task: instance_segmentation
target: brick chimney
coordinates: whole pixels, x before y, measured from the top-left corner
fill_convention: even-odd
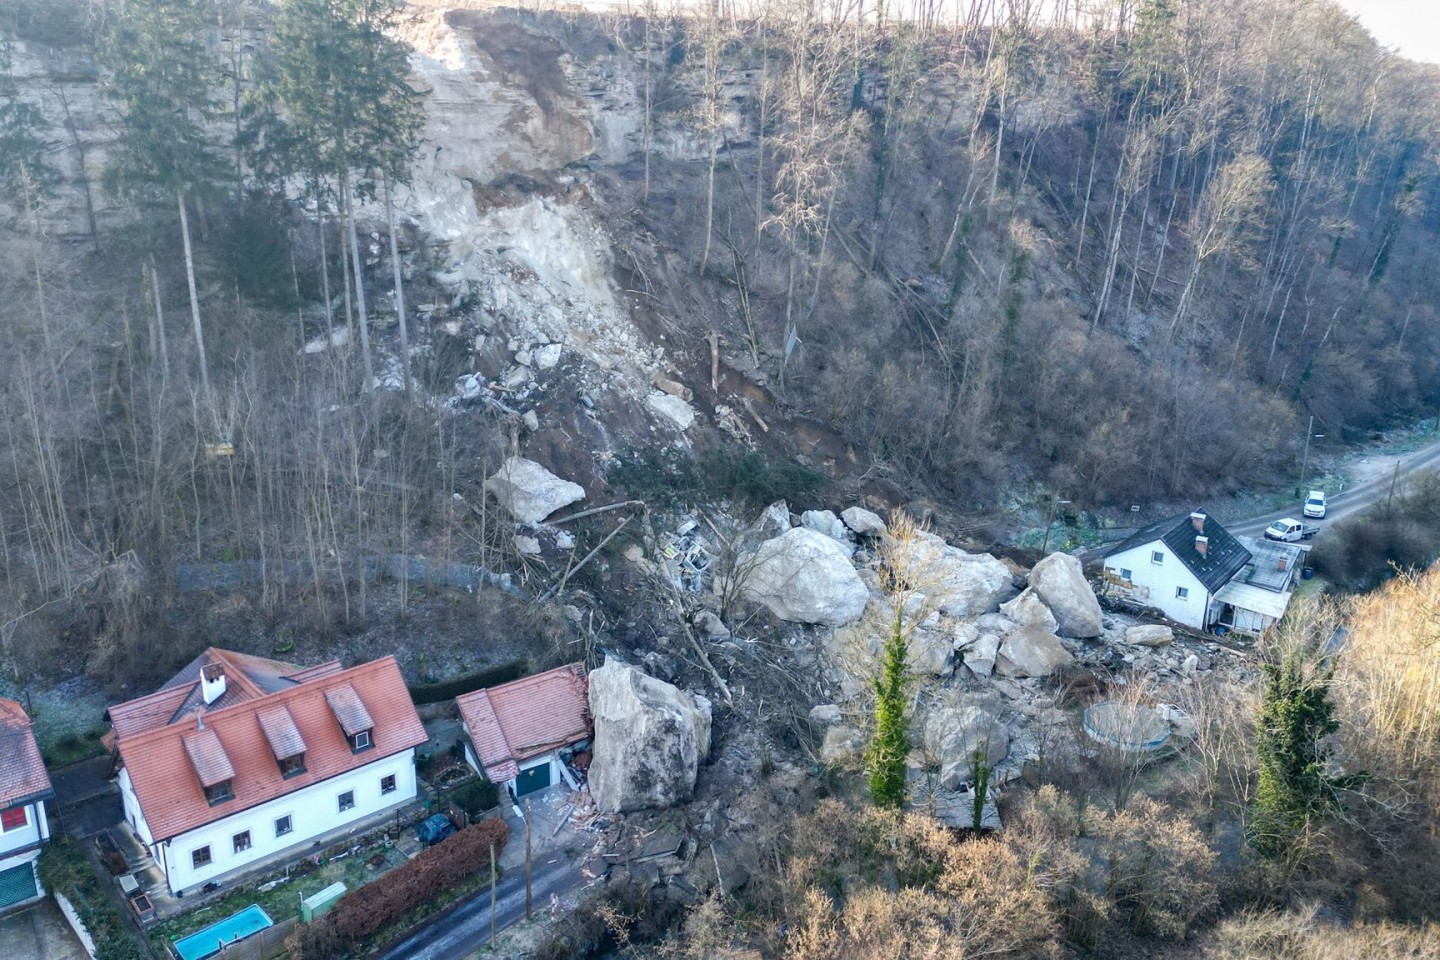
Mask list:
[[[1201,535],[1195,537],[1195,550],[1203,557],[1208,556],[1208,537]]]
[[[1193,526],[1197,534],[1203,534],[1204,530],[1204,525],[1207,518],[1205,513],[1197,511],[1192,513],[1190,516]]]
[[[1277,562],[1277,569],[1282,572],[1286,571],[1288,568],[1288,558],[1281,556]]]

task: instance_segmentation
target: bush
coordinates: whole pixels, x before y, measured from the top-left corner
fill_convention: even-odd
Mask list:
[[[40,859],[40,877],[47,890],[64,895],[71,902],[96,944],[96,960],[143,960],[147,956],[131,934],[102,886],[79,841],[67,836],[54,838],[44,849]]]
[[[368,884],[344,896],[332,911],[312,923],[298,927],[286,943],[292,960],[320,960],[343,953],[386,927],[401,921],[411,912],[435,899],[481,870],[489,868],[492,844],[498,860],[508,838],[508,829],[502,820],[491,819],[460,831],[385,876],[383,881]]]
[[[469,816],[474,817],[498,805],[499,793],[498,787],[488,779],[480,778],[460,784],[448,794],[449,801],[462,810]]]
[[[515,659],[462,676],[434,683],[408,686],[414,704],[421,705],[446,701],[476,690],[491,687],[518,679],[528,673],[529,663],[524,659]]]

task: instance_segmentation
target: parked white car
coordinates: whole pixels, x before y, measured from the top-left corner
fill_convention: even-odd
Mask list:
[[[1326,496],[1323,490],[1311,490],[1304,506],[1303,513],[1306,518],[1321,519],[1326,516]]]

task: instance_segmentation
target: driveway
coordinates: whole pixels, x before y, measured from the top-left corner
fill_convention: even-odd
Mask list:
[[[463,960],[490,939],[491,920],[490,891],[486,886],[376,955],[375,960]],[[539,916],[549,910],[551,893],[562,894],[581,885],[582,879],[575,859],[558,852],[534,860],[532,883],[533,912]],[[525,917],[524,865],[506,874],[497,886],[496,931],[501,931]]]
[[[108,778],[111,760],[108,754],[51,770],[50,774],[56,793],[55,802],[47,808],[54,828],[58,819],[58,831],[81,839],[123,821],[123,808],[117,787]]]
[[[88,955],[52,899],[47,897],[34,905],[0,917],[0,956],[10,960],[88,960]]]

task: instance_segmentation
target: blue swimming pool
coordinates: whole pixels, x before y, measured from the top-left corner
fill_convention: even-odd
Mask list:
[[[220,952],[223,947],[252,935],[273,925],[271,918],[257,905],[252,905],[241,911],[209,926],[174,943],[174,947],[181,960],[200,960]]]

